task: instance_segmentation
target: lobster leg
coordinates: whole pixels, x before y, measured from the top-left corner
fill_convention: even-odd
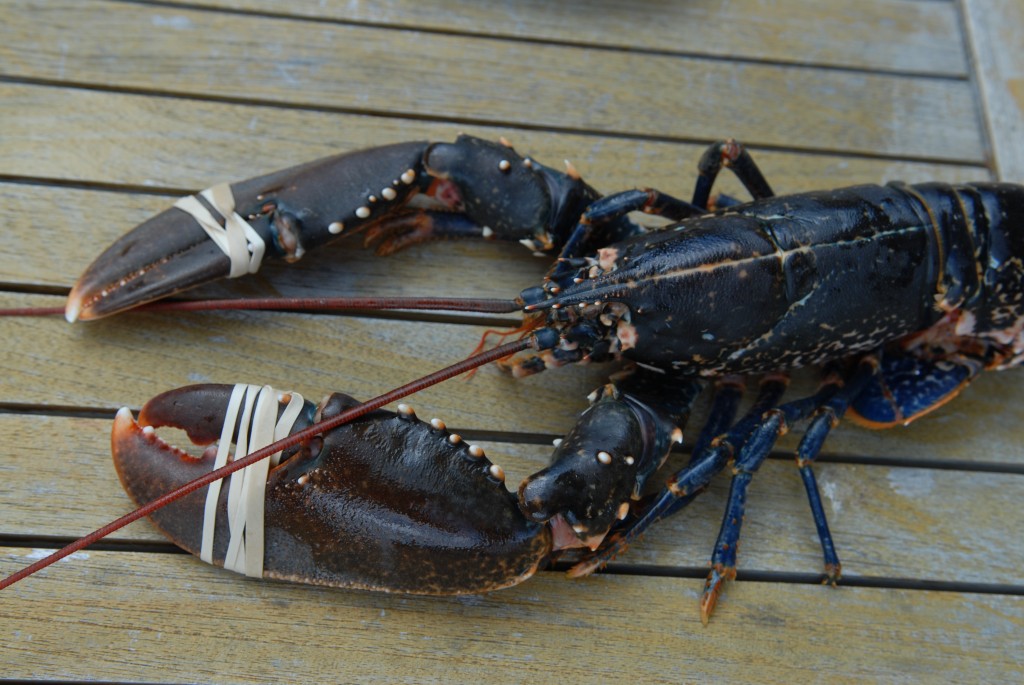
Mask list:
[[[841,569],[811,466],[831,429],[837,425],[851,400],[859,395],[877,374],[878,362],[875,355],[867,355],[861,359],[852,376],[846,383],[839,373],[827,373],[820,389],[814,396],[789,402],[766,413],[765,418],[741,449],[735,464],[728,503],[711,561],[712,565],[701,601],[702,621],[706,624],[719,598],[724,582],[735,578],[737,549],[744,513],[747,488],[754,474],[767,456],[778,438],[788,430],[788,425],[808,417],[813,417],[807,432],[797,447],[797,461],[825,558],[825,582],[833,584],[838,580]]]
[[[718,141],[709,146],[698,162],[698,177],[691,204],[707,210],[712,188],[723,165],[731,170],[755,199],[774,197],[774,193],[751,156],[744,146],[733,139]]]
[[[822,547],[824,559],[825,582],[834,585],[841,576],[841,566],[829,528],[817,483],[812,466],[831,430],[837,426],[852,400],[860,394],[878,372],[878,362],[875,355],[868,355],[862,359],[851,380],[814,412],[805,434],[798,445],[796,453],[796,463],[806,491],[812,515]]]
[[[701,601],[701,620],[706,624],[720,596],[724,582],[736,578],[736,557],[745,508],[747,490],[754,474],[761,466],[779,437],[786,433],[789,425],[807,417],[824,404],[839,390],[843,380],[837,375],[830,375],[815,395],[786,403],[765,413],[763,419],[739,449],[734,465],[728,501],[722,524],[711,559],[712,568],[707,579]]]
[[[557,261],[546,280],[560,288],[568,285],[568,277],[581,264],[579,257],[598,248],[620,241],[647,230],[629,221],[626,215],[635,210],[677,221],[702,215],[708,212],[711,189],[722,167],[726,166],[733,171],[755,199],[772,197],[774,193],[746,148],[733,139],[713,143],[702,156],[698,164],[698,178],[691,202],[686,202],[653,188],[634,189],[606,196],[596,201],[588,207],[566,242]],[[730,196],[721,196],[716,204],[730,207],[741,203]]]
[[[705,459],[711,448],[712,440],[726,433],[733,424],[745,389],[743,378],[739,376],[728,376],[719,380],[716,384],[715,398],[708,417],[697,438],[690,458],[685,468],[690,469]],[[659,513],[657,520],[670,516],[688,505],[703,491],[703,487],[694,487],[689,494],[678,498],[670,498]]]
[[[377,256],[388,256],[406,248],[426,242],[445,239],[492,238],[494,234],[492,229],[482,226],[465,215],[452,212],[422,210],[413,211],[384,219],[367,230],[364,240],[364,247],[373,247]]]
[[[594,202],[584,211],[546,279],[562,287],[568,284],[564,279],[576,270],[578,258],[599,248],[647,231],[627,218],[629,212],[640,211],[678,221],[703,214],[705,210],[655,189],[647,188],[624,191],[609,195]]]

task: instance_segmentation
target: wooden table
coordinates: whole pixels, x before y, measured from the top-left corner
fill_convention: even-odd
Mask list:
[[[511,139],[519,149],[553,165],[566,158],[603,191],[647,185],[688,196],[699,151],[713,139],[733,135],[749,144],[778,192],[894,180],[1024,180],[1024,10],[1016,0],[779,0],[505,2],[394,0],[387,2],[7,0],[0,25],[0,216],[7,240],[0,261],[5,306],[57,304],[89,260],[117,236],[182,195],[222,180],[240,179],[338,151],[411,139],[450,139],[459,131]],[[146,521],[5,591],[0,599],[0,677],[55,681],[182,682],[541,682],[548,680],[666,682],[1015,681],[1024,649],[1024,462],[1020,426],[1024,416],[1023,375],[987,374],[955,402],[909,428],[875,433],[845,425],[836,432],[817,471],[846,576],[837,590],[819,586],[820,552],[787,440],[754,480],[740,558],[741,578],[730,585],[709,627],[700,625],[697,601],[728,485],[724,476],[689,510],[656,528],[605,573],[579,582],[548,571],[519,588],[483,596],[432,599],[313,588],[247,580],[174,552]],[[0,571],[10,572],[130,509],[110,464],[107,435],[114,410],[190,382],[264,381],[314,396],[336,388],[366,398],[472,350],[486,320],[269,314],[137,315],[72,326],[59,319],[5,319],[0,388]],[[511,294],[535,282],[546,265],[517,248],[477,244],[435,244],[379,260],[351,240],[290,268],[272,267],[256,278],[208,288],[206,294]],[[413,404],[481,441],[514,483],[546,462],[549,439],[565,431],[604,371],[563,369],[517,382],[490,368],[423,393]]]

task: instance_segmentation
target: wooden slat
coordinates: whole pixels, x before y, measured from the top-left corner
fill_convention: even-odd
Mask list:
[[[471,121],[686,139],[719,138],[722,109],[728,110],[733,135],[754,144],[979,162],[985,157],[972,90],[966,81],[897,76],[635,54],[442,35],[181,10],[168,22],[166,8],[96,2],[54,2],[28,9],[20,0],[0,28],[0,73],[9,76],[224,98],[255,99],[290,105],[339,108]],[[395,45],[416,43],[417,51],[396,50]],[[723,86],[743,98],[722,97]]]
[[[311,398],[336,389],[366,399],[458,360],[473,348],[485,329],[480,326],[286,314],[261,317],[235,313],[218,315],[142,314],[105,320],[89,325],[68,326],[61,318],[0,320],[5,339],[33,341],[31,345],[15,345],[1,362],[5,378],[0,379],[0,395],[11,401],[47,405],[116,408],[124,404],[137,406],[160,391],[197,382],[256,382],[296,390]],[[602,382],[602,369],[548,379],[538,376],[519,382],[491,367],[469,381],[457,379],[420,394],[416,402],[453,425],[508,431],[563,432],[586,403],[585,395]],[[529,407],[536,416],[524,425],[522,412],[509,412],[508,407]]]
[[[823,464],[816,469],[847,578],[873,577],[1024,586],[1024,549],[1010,543],[1024,524],[1024,512],[1016,505],[1024,495],[1024,476],[912,468]],[[0,415],[0,436],[10,448],[6,462],[0,465],[0,502],[6,502],[0,534],[39,537],[80,536],[131,510],[114,471],[109,452],[110,420]],[[769,461],[759,472],[751,489],[739,565],[742,571],[772,571],[811,574],[820,572],[821,554],[800,480],[791,462]],[[729,483],[724,475],[688,510],[656,526],[617,561],[665,568],[702,568],[707,563],[719,526]],[[537,445],[481,442],[489,457],[505,469],[509,488],[514,490],[522,478],[545,467],[551,448]],[[137,523],[114,536],[120,540],[160,541],[164,540],[148,523]],[[55,447],[73,443],[79,447],[69,453]],[[672,460],[672,467],[681,465],[681,456]],[[91,484],[86,493],[80,484]]]
[[[962,0],[982,103],[992,143],[992,155],[1001,180],[1024,184],[1024,62],[1020,59],[1024,51],[1024,33],[1020,30],[1024,23],[1024,6],[1016,0]]]
[[[670,3],[647,0],[632,1],[627,8],[615,1],[572,0],[553,4],[538,0],[510,3],[481,3],[465,0],[436,3],[408,0],[395,0],[385,3],[353,3],[342,0],[290,4],[286,9],[272,0],[211,0],[205,6],[369,23],[374,25],[487,35],[674,53],[857,68],[963,76],[967,70],[954,3],[868,0],[851,5],[840,0],[777,0],[768,8],[758,0],[736,0],[726,3],[710,0]],[[175,0],[174,5],[195,6],[189,2]]]
[[[220,180],[238,180],[343,151],[417,139],[452,140],[463,127],[405,120],[248,106],[5,83],[0,83],[0,109],[4,122],[4,135],[0,140],[0,175],[198,191]],[[593,185],[608,192],[647,184],[687,197],[694,185],[696,162],[705,146],[547,133],[502,127],[472,127],[465,132],[494,140],[503,135],[511,138],[518,150],[553,166],[569,158]],[[988,180],[984,167],[759,150],[753,147],[759,163],[779,193],[863,183],[902,180],[909,182]],[[722,189],[741,197],[746,196],[729,174],[724,174]],[[721,122],[715,136],[723,137],[737,133]],[[81,219],[77,223],[100,223]]]
[[[197,565],[182,556],[92,552],[6,590],[0,609],[4,629],[5,676],[50,679],[103,679],[154,682],[212,681],[236,683],[273,681],[316,682],[327,673],[340,680],[437,682],[532,681],[548,678],[556,664],[589,681],[628,679],[646,682],[722,679],[744,682],[784,683],[826,675],[829,682],[941,678],[953,681],[1014,681],[1020,679],[1024,605],[1019,597],[848,588],[835,592],[813,586],[736,583],[708,628],[700,627],[692,581],[605,576],[572,583],[546,573],[521,587],[488,596],[444,599],[399,597],[245,581]],[[0,570],[8,570],[37,555],[32,549],[7,549],[0,559]],[[822,595],[829,595],[830,607],[823,611]]]
[[[32,340],[32,345],[12,345],[1,360],[0,395],[14,402],[111,408],[127,404],[137,406],[157,392],[195,382],[266,382],[313,396],[329,390],[341,390],[365,399],[454,361],[472,348],[484,329],[476,326],[289,314],[136,314],[70,327],[60,319],[0,319],[0,328],[9,340]],[[874,432],[845,423],[826,443],[826,453],[918,459],[1020,463],[1020,426],[1024,424],[1024,403],[1019,370],[986,374],[955,401],[908,427]],[[566,432],[585,403],[584,396],[615,367],[594,366],[563,369],[516,381],[493,369],[484,369],[470,381],[450,381],[422,393],[416,401],[451,424],[467,429],[512,431],[558,435]],[[60,304],[56,298],[5,297],[5,306]],[[804,374],[793,395],[812,391],[814,374]],[[96,362],[111,359],[118,363],[104,373],[96,373]],[[688,433],[693,439],[702,421],[703,411],[695,415]],[[798,432],[782,441],[783,448],[794,447]]]

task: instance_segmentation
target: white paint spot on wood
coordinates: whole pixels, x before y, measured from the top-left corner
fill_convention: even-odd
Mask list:
[[[836,482],[828,478],[819,476],[818,480],[822,498],[829,503],[833,514],[841,513],[843,505]]]
[[[889,471],[888,478],[889,484],[893,491],[902,496],[912,498],[924,497],[931,494],[935,485],[933,475],[929,470],[905,468],[907,469],[893,469]]]
[[[193,28],[193,22],[188,17],[181,15],[170,16],[154,15],[152,19],[153,26],[160,28],[167,28],[177,30],[187,30]]]
[[[24,558],[31,561],[35,561],[43,559],[49,556],[57,550],[50,549],[33,549],[24,556]],[[85,552],[76,552],[60,560],[62,562],[72,560],[89,560],[89,554]]]

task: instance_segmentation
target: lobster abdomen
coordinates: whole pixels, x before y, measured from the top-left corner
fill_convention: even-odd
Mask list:
[[[913,187],[930,209],[945,237],[944,274],[936,296],[938,306],[954,324],[954,333],[961,338],[985,345],[987,361],[1004,367],[1020,363],[1024,346],[1024,233],[1024,187],[1012,184],[990,183],[954,186],[927,184]]]

